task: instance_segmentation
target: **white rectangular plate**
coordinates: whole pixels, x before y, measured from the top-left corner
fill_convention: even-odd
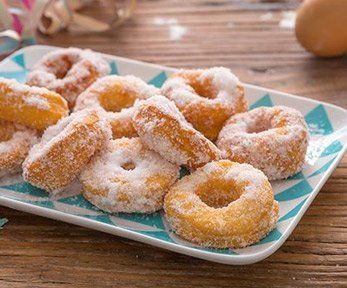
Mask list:
[[[212,249],[197,246],[182,239],[170,231],[161,212],[149,215],[133,214],[108,214],[97,209],[87,202],[78,192],[78,183],[73,186],[60,196],[53,198],[49,197],[47,193],[24,182],[20,176],[0,179],[0,204],[15,209],[71,223],[82,226],[139,241],[184,254],[212,261],[229,264],[248,264],[262,260],[276,251],[288,237],[296,226],[306,210],[342,157],[346,149],[347,135],[347,113],[344,109],[325,103],[249,85],[245,85],[247,98],[251,109],[261,106],[286,105],[298,109],[304,115],[309,128],[311,137],[304,170],[289,179],[272,182],[276,199],[280,205],[280,218],[276,228],[267,237],[256,244],[242,249]],[[132,74],[155,86],[160,87],[167,77],[175,69],[135,61],[108,55],[103,55],[109,62],[113,74],[125,75]],[[57,48],[45,46],[31,46],[18,51],[4,60],[0,64],[0,76],[8,78],[14,78],[24,83],[28,69],[47,52]]]

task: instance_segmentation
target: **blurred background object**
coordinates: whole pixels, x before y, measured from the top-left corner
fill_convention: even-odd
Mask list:
[[[20,35],[15,31],[10,29],[6,29],[8,30],[1,31],[0,34],[0,55],[3,54],[10,53],[19,47],[21,39]]]
[[[136,5],[136,0],[50,0],[44,11],[39,24],[39,30],[43,33],[49,35],[54,34],[66,28],[71,32],[104,32],[120,24],[130,17],[134,10]]]
[[[104,32],[109,30],[120,24],[130,17],[134,10],[136,5],[136,0],[7,0],[0,0],[0,54],[9,53],[18,48],[24,45],[34,44],[36,42],[35,37],[37,28],[42,33],[48,35],[53,35],[64,29],[68,29],[70,33],[100,32]]]
[[[295,30],[297,39],[306,50],[318,56],[329,57],[340,56],[347,53],[347,0],[307,0],[299,7],[296,20],[296,28]]]
[[[32,0],[0,0],[0,54],[9,53],[23,45],[35,44],[35,36],[37,25],[45,6],[49,0],[36,0],[35,2]]]

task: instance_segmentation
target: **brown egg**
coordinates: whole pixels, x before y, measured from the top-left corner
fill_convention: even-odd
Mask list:
[[[305,49],[318,56],[327,57],[339,56],[347,53],[347,0],[306,0],[299,8],[297,12],[296,25],[295,30],[297,39]]]

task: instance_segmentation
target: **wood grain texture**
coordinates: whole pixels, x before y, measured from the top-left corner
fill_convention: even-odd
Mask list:
[[[291,236],[276,253],[260,263],[246,266],[227,266],[196,259],[106,234],[0,207],[0,216],[11,220],[0,233],[0,287],[42,287],[46,288],[77,287],[270,287],[347,287],[347,157],[345,157],[316,198]],[[155,1],[140,1],[135,16],[123,26],[110,33],[96,35],[78,36],[63,32],[52,38],[40,36],[41,43],[50,45],[88,47],[102,52],[175,67],[200,67],[220,65],[232,68],[245,82],[330,102],[347,108],[347,57],[327,60],[314,58],[303,50],[295,40],[293,30],[281,28],[278,24],[284,11],[295,9],[300,1],[243,1],[239,0],[223,1],[194,0],[188,1],[159,0]],[[187,33],[178,41],[170,41],[168,25],[155,25],[155,17],[176,18],[179,24],[187,28]],[[260,18],[271,10],[272,18],[263,22]]]

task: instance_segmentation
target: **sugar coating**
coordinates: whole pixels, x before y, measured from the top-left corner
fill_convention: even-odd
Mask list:
[[[172,229],[178,234],[184,238],[204,246],[220,248],[239,248],[248,246],[258,241],[267,235],[276,225],[278,218],[278,204],[274,199],[272,190],[267,178],[262,172],[247,164],[234,163],[227,160],[220,160],[222,161],[208,163],[204,167],[200,168],[190,175],[185,177],[177,182],[166,196],[164,202],[165,215]],[[220,193],[218,189],[225,189],[225,183],[232,183],[234,187],[237,187],[241,192],[235,200],[223,207],[215,208],[208,205],[197,194],[202,187],[207,187],[211,190],[208,197],[213,198]],[[219,183],[224,183],[221,187],[210,187],[210,181],[217,181]]]
[[[44,189],[53,194],[58,192],[65,188],[65,186],[72,182],[94,154],[103,147],[107,140],[111,138],[111,130],[104,111],[102,109],[87,109],[73,113],[68,117],[61,119],[58,123],[47,128],[42,136],[41,141],[32,147],[27,158],[23,164],[23,176],[28,182],[37,187]]]
[[[157,152],[163,157],[169,161],[178,165],[185,165],[193,169],[204,164],[220,157],[220,152],[217,147],[189,124],[173,102],[160,95],[152,97],[136,106],[137,110],[133,118],[135,128],[142,141],[151,149]]]
[[[144,118],[137,117],[137,114],[140,109],[146,105],[150,106],[152,105],[159,108],[161,112],[173,118],[182,123],[183,127],[187,129],[193,129],[190,123],[188,123],[173,102],[169,101],[165,98],[161,96],[156,96],[144,102],[142,102],[135,106],[137,109],[134,116],[133,116],[135,127],[140,137],[147,145],[149,147],[160,154],[169,161],[178,165],[187,165],[189,160],[189,155],[183,150],[179,149],[170,141],[161,136],[160,135],[156,137],[154,130],[161,125],[165,125],[165,122],[159,118],[148,119]],[[204,155],[200,155],[203,161],[206,161],[206,157]],[[142,127],[137,129],[136,127]]]
[[[275,106],[273,107],[261,107],[246,113],[237,114],[229,119],[219,135],[217,145],[228,159],[240,162],[248,163],[261,170],[267,175],[270,180],[286,178],[300,171],[303,165],[307,147],[309,134],[303,117],[299,111],[285,106]]]
[[[86,125],[83,120],[92,113],[96,112],[100,118],[100,121],[97,122],[97,127],[101,129],[107,139],[111,138],[109,127],[106,120],[104,112],[101,110],[90,108],[92,109],[86,109],[82,111],[73,113],[68,117],[63,118],[59,120],[57,124],[49,127],[45,130],[40,142],[31,149],[30,154],[28,158],[28,162],[30,162],[30,157],[35,158],[39,157],[44,154],[56,143],[63,139],[67,138],[71,132],[73,132],[75,124],[77,123],[82,125]],[[91,131],[90,135],[89,133],[90,138],[96,137],[100,136]],[[87,144],[87,140],[86,142],[83,144]]]
[[[21,166],[31,147],[38,142],[36,131],[30,129],[18,124],[12,123],[5,121],[0,121],[0,130],[9,128],[13,131],[11,137],[5,141],[0,141],[0,177],[4,176],[4,175],[18,172],[21,170]]]
[[[54,124],[63,117],[67,116],[69,112],[66,100],[56,92],[47,90],[46,88],[34,87],[19,83],[15,80],[11,80],[0,77],[0,119],[22,124],[28,127],[42,131],[50,125]]]
[[[98,54],[88,49],[68,48],[66,49],[59,49],[46,54],[39,62],[35,64],[32,70],[28,75],[27,79],[27,83],[32,86],[44,87],[57,92],[67,99],[71,106],[73,105],[75,100],[78,95],[98,78],[110,73],[110,69],[109,64]]]
[[[30,96],[24,99],[24,102],[30,106],[34,106],[43,110],[48,110],[50,109],[50,105],[47,99],[38,97],[39,96],[33,95],[35,96]]]
[[[163,94],[173,100],[178,106],[190,104],[193,102],[203,101],[209,105],[213,105],[219,103],[227,104],[233,106],[237,99],[240,95],[236,88],[241,85],[240,80],[228,69],[224,67],[214,67],[208,69],[182,70],[173,75],[173,77],[168,79],[164,84],[161,90]],[[182,77],[181,75],[189,75],[190,73],[199,74],[197,81],[203,84],[205,80],[209,80],[211,84],[210,98],[200,96],[196,92],[187,79]]]
[[[44,110],[49,110],[50,106],[49,102],[46,97],[47,94],[52,93],[45,88],[33,87],[27,86],[29,85],[22,84],[13,79],[8,79],[0,77],[0,93],[4,99],[4,104],[13,102],[13,98],[20,98],[22,101],[22,107],[18,107],[18,109],[22,109],[25,105],[30,106],[36,107],[37,109]]]
[[[143,99],[147,99],[152,96],[158,94],[159,89],[152,85],[148,84],[141,79],[132,75],[121,76],[115,75],[109,75],[99,79],[95,82],[85,91],[79,96],[76,102],[75,111],[83,109],[87,107],[91,107],[97,105],[101,106],[99,99],[100,94],[106,93],[110,95],[109,97],[114,97],[119,95],[112,95],[112,90],[115,84],[120,84],[121,89],[118,93],[125,94],[125,93],[129,94],[129,98],[134,98],[134,101]],[[127,107],[120,107],[123,108],[129,108]],[[120,112],[118,111],[112,111],[115,112]]]
[[[241,84],[240,81],[237,76],[230,71],[231,70],[224,67],[215,67],[201,71],[200,80],[202,82],[206,79],[211,79],[212,82],[220,93],[224,91],[224,93],[233,94],[237,91],[234,90],[238,87],[237,86]],[[223,96],[225,95],[220,95]]]
[[[134,107],[140,110],[142,106],[154,106],[159,107],[161,111],[165,114],[172,116],[172,117],[177,119],[182,122],[186,125],[190,127],[192,127],[192,125],[186,121],[186,120],[173,101],[171,101],[165,97],[161,95],[157,95],[153,97],[152,97],[148,100],[135,103]]]
[[[182,70],[176,73],[165,82],[161,89],[161,93],[174,102],[185,117],[193,126],[208,138],[214,142],[225,121],[234,114],[247,111],[247,103],[244,97],[244,90],[242,85],[238,78],[228,69],[223,67],[215,67],[207,69]]]
[[[170,163],[165,160],[158,154],[150,150],[144,146],[139,138],[122,138],[110,141],[107,148],[96,157],[81,174],[80,179],[83,186],[83,195],[92,203],[101,209],[110,212],[130,212],[150,213],[162,209],[163,199],[170,186],[179,178],[179,167]]]

